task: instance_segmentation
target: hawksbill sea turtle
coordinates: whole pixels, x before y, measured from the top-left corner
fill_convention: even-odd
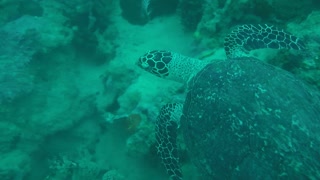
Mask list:
[[[178,133],[177,128],[181,128],[182,135],[189,155],[199,172],[201,179],[244,179],[248,180],[265,179],[320,179],[320,96],[318,92],[310,87],[290,73],[252,57],[243,57],[252,50],[264,48],[306,50],[306,47],[302,40],[279,28],[269,25],[259,24],[261,25],[243,25],[238,27],[226,36],[224,47],[228,60],[215,60],[211,62],[206,62],[169,51],[159,50],[151,51],[140,57],[137,64],[141,68],[159,77],[188,84],[184,103],[169,103],[162,107],[156,122],[156,129],[157,151],[171,179],[178,180],[183,178],[180,166],[176,140]]]

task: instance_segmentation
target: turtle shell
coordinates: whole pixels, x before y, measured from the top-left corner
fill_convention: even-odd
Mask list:
[[[213,62],[201,70],[189,83],[189,89],[183,110],[183,114],[181,118],[181,126],[186,145],[192,159],[205,179],[320,179],[320,96],[317,91],[308,86],[288,72],[253,58],[241,58],[241,59]]]

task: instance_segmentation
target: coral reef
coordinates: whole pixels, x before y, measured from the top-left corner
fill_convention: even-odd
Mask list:
[[[0,138],[0,180],[19,179],[31,180],[46,179],[101,179],[105,180],[140,179],[148,179],[161,180],[167,178],[155,151],[154,122],[162,105],[171,101],[179,102],[183,101],[186,86],[172,82],[163,81],[141,73],[135,65],[136,60],[141,54],[153,49],[166,49],[207,60],[225,58],[222,44],[226,33],[230,32],[230,28],[242,23],[270,23],[279,25],[307,41],[308,52],[294,54],[283,51],[277,52],[254,52],[253,56],[261,56],[263,60],[288,70],[320,89],[319,78],[320,61],[319,12],[320,3],[315,0],[290,2],[286,0],[216,0],[68,0],[0,0]],[[191,166],[183,144],[180,148],[183,168],[193,178],[198,177]]]
[[[287,57],[289,60],[289,62],[285,63],[282,62],[283,66],[289,66],[294,67],[290,71],[306,81],[320,90],[320,81],[319,77],[320,73],[320,37],[319,33],[320,29],[320,23],[318,19],[320,18],[320,11],[313,11],[301,22],[298,23],[294,22],[288,24],[288,28],[293,32],[299,33],[308,44],[308,50],[302,54],[299,55],[298,58]]]
[[[187,31],[195,31],[204,13],[204,10],[206,5],[206,1],[204,0],[183,0],[180,2],[179,11],[180,9],[179,13],[181,18],[181,21]],[[211,2],[214,3],[216,2]]]
[[[75,126],[86,116],[90,116],[95,110],[94,103],[95,99],[92,95],[96,94],[97,88],[90,92],[78,91],[81,86],[81,78],[75,83],[78,59],[77,53],[82,51],[74,42],[81,38],[82,33],[92,37],[96,40],[95,48],[89,49],[94,53],[103,54],[103,62],[96,56],[82,63],[90,62],[94,65],[109,61],[114,56],[116,47],[110,38],[116,36],[113,29],[108,24],[108,17],[111,6],[100,5],[108,1],[99,1],[92,7],[88,5],[79,8],[79,4],[91,4],[86,1],[80,1],[71,4],[55,1],[31,1],[27,6],[25,1],[0,1],[1,12],[0,19],[1,26],[0,31],[1,40],[0,75],[0,101],[1,129],[4,129],[1,133],[1,146],[0,151],[3,157],[0,159],[7,160],[1,162],[1,170],[0,179],[43,179],[43,174],[36,170],[45,164],[37,162],[41,152],[35,156],[33,152],[39,152],[39,147],[47,137]],[[78,15],[87,13],[87,18],[93,10],[93,16],[99,17],[92,26],[88,20],[88,28],[76,23],[76,18],[80,20],[83,16]],[[20,157],[24,157],[33,163],[28,163],[32,168],[19,165]],[[10,156],[15,152],[16,159]],[[97,75],[97,84],[101,85]]]
[[[122,16],[130,23],[134,24],[143,25],[147,23],[152,19],[158,16],[161,16],[171,14],[175,12],[177,8],[179,1],[177,0],[120,0],[120,6],[122,10]]]
[[[102,169],[95,163],[87,159],[86,160],[87,156],[83,156],[83,159],[78,159],[72,160],[68,158],[71,158],[67,156],[63,156],[49,161],[49,164],[50,174],[46,176],[45,180],[56,180],[67,179],[76,180],[97,179],[102,179],[104,173],[109,174],[109,178],[112,178],[116,176],[116,174],[114,175],[109,171],[116,171],[114,170],[110,170]]]
[[[319,44],[317,34],[317,28],[319,24],[316,20],[319,6],[318,2],[311,0],[300,2],[291,2],[284,0],[279,1],[271,0],[243,0],[239,1],[231,0],[209,1],[199,1],[185,0],[181,1],[182,22],[197,24],[196,28],[193,27],[195,40],[194,53],[202,57],[205,51],[205,58],[209,58],[213,56],[219,55],[217,58],[225,58],[216,53],[223,45],[224,36],[230,31],[230,27],[247,23],[255,24],[258,23],[268,23],[276,25],[297,34],[308,43],[308,47],[309,51],[301,54],[287,53],[285,51],[275,52],[266,51],[257,53],[253,53],[254,56],[258,56],[271,64],[281,67],[297,75],[311,84],[319,88],[318,81],[318,55],[317,55]],[[196,16],[191,13],[195,13],[203,11],[200,20],[193,21]],[[188,3],[198,5],[191,8],[182,6]],[[183,23],[185,27],[190,29],[189,24]],[[210,51],[207,49],[213,49]]]
[[[0,156],[1,160],[0,165],[0,176],[2,180],[10,180],[14,179],[14,180],[18,179],[18,180],[26,178],[31,169],[30,162],[31,164],[31,159],[27,154],[20,150],[16,150],[6,153],[1,153]]]
[[[196,31],[197,35],[204,39],[208,38],[211,40],[216,42],[212,46],[216,46],[217,40],[215,40],[211,37],[214,35],[218,35],[219,37],[223,37],[223,34],[231,27],[233,27],[238,24],[238,25],[250,23],[252,24],[261,23],[284,24],[289,21],[300,21],[306,17],[314,10],[316,10],[319,6],[319,4],[311,0],[302,2],[297,2],[291,3],[287,1],[261,0],[262,1],[254,0],[243,0],[239,1],[231,0],[223,0],[219,1],[205,1],[202,7],[204,7],[202,18],[199,22]],[[182,18],[187,20],[194,18],[191,16],[187,16]],[[201,11],[198,8],[195,12]],[[297,11],[293,11],[292,9],[297,9]],[[194,2],[191,0],[187,1],[190,2]],[[187,11],[188,9],[184,10]]]
[[[38,44],[39,38],[38,29],[42,26],[44,22],[40,19],[29,16],[24,16],[16,20],[5,24],[0,30],[0,40],[1,38],[0,47],[0,51],[1,55],[0,60],[0,103],[3,101],[13,99],[18,96],[24,93],[30,92],[33,86],[32,83],[32,78],[27,71],[26,66],[32,58],[34,54],[40,47]]]

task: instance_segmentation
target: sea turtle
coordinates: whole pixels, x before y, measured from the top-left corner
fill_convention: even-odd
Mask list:
[[[177,135],[177,128],[180,127],[186,147],[192,161],[200,172],[202,179],[314,179],[320,179],[320,97],[319,93],[288,72],[252,57],[243,57],[249,50],[264,48],[305,50],[306,48],[302,40],[276,27],[268,25],[243,25],[238,27],[225,38],[225,49],[228,60],[215,60],[209,63],[168,51],[151,51],[140,57],[137,63],[141,68],[157,76],[181,82],[187,83],[187,94],[184,104],[170,103],[162,107],[156,122],[156,128],[157,150],[171,179],[178,180],[182,179],[182,173],[180,167],[176,141]]]

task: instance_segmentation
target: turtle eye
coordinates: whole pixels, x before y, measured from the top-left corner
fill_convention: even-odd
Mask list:
[[[149,68],[149,64],[147,63],[147,59],[145,55],[143,56],[141,56],[138,60],[136,64],[143,69],[145,69]]]
[[[142,68],[146,69],[150,67],[148,63],[144,62],[142,62],[141,65]]]
[[[140,57],[137,63],[137,65],[143,69],[147,70],[148,71],[150,69],[155,67],[155,63],[153,59],[151,58],[146,57],[148,56],[144,56]]]
[[[167,51],[163,51],[155,50],[154,51],[150,51],[139,58],[137,65],[143,69],[157,76],[161,77],[168,76],[168,70],[167,66],[170,61],[172,60],[172,56],[171,52]]]

